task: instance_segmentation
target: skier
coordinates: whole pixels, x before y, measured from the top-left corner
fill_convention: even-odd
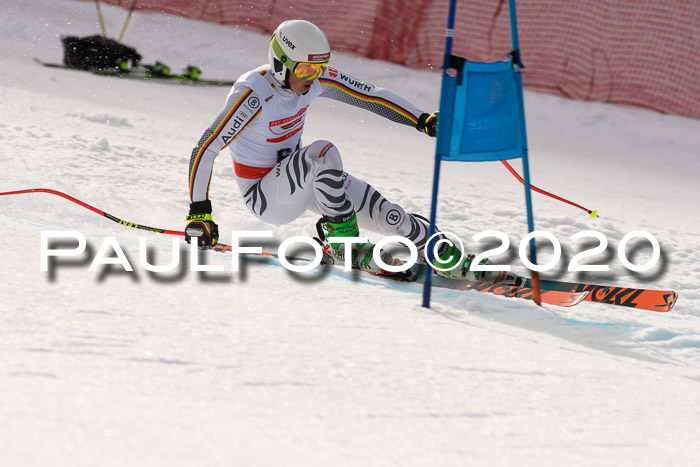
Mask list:
[[[309,209],[321,216],[319,233],[325,249],[337,264],[344,264],[344,244],[326,242],[328,237],[358,237],[360,227],[386,235],[399,235],[411,240],[421,252],[429,236],[426,223],[388,200],[369,184],[345,172],[339,151],[331,142],[322,140],[303,146],[301,140],[307,109],[316,96],[326,97],[365,109],[399,123],[411,126],[434,138],[436,131],[438,112],[429,114],[395,93],[358,80],[328,65],[331,53],[329,43],[323,31],[309,21],[291,20],[280,24],[271,37],[268,54],[269,63],[247,72],[237,79],[227,97],[225,106],[211,126],[206,130],[191,155],[189,170],[190,208],[185,231],[188,244],[194,236],[200,248],[210,248],[218,241],[218,227],[212,217],[212,206],[208,193],[214,160],[222,149],[229,147],[239,189],[250,212],[264,222],[279,225],[293,221]],[[443,276],[501,282],[502,275],[469,271],[473,254],[462,259],[459,249],[444,242],[438,254]],[[367,242],[352,245],[352,265],[379,274],[385,273],[373,260],[374,244]],[[391,256],[382,250],[381,259],[392,265]]]

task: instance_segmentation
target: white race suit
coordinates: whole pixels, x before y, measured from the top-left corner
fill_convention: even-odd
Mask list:
[[[218,117],[203,135],[192,153],[189,168],[189,185],[191,202],[207,201],[214,160],[222,149],[229,147],[240,192],[250,212],[265,222],[277,225],[288,223],[308,210],[324,216],[342,216],[356,210],[361,233],[365,229],[387,235],[397,235],[409,238],[420,250],[427,239],[427,226],[396,204],[390,202],[370,185],[344,171],[340,155],[336,147],[328,141],[317,141],[302,147],[301,139],[308,107],[316,97],[322,96],[363,108],[394,121],[414,128],[423,111],[393,92],[357,80],[337,69],[327,68],[322,76],[313,82],[308,92],[299,94],[281,86],[264,65],[242,75],[234,84]]]

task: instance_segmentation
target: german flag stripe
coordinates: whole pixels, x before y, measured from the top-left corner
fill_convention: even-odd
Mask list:
[[[243,103],[248,96],[253,92],[252,89],[247,89],[238,99],[228,112],[220,121],[214,130],[200,147],[196,155],[195,160],[191,167],[189,184],[190,192],[190,198],[192,198],[193,191],[197,170],[203,154],[212,142],[217,138],[228,121],[235,113]]]
[[[391,109],[416,125],[418,119],[412,113],[396,104],[380,97],[375,97],[364,94],[350,88],[336,81],[322,78],[319,78],[319,82],[324,86],[330,86],[338,90],[355,98],[366,102],[379,104]]]

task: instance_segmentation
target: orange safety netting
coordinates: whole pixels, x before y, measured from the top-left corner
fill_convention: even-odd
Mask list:
[[[526,87],[580,99],[635,105],[663,112],[700,118],[700,65],[695,58],[700,47],[700,2],[671,0],[590,0],[579,2],[564,0],[519,0],[517,6],[520,46],[524,64],[523,79]],[[138,0],[137,10],[158,11],[212,22],[241,25],[270,33],[285,19],[306,19],[319,25],[326,33],[333,49],[353,52],[367,57],[386,60],[417,68],[437,68],[441,65],[448,5],[448,0],[355,0],[351,1],[271,0]],[[453,52],[473,61],[494,61],[504,59],[511,47],[507,0],[463,0],[458,3]],[[134,0],[100,0],[105,3],[129,8]]]

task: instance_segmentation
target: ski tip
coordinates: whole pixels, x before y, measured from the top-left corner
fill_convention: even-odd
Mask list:
[[[666,291],[661,297],[663,303],[650,304],[649,309],[653,311],[662,312],[668,312],[674,307],[678,297],[678,293],[674,291]]]

